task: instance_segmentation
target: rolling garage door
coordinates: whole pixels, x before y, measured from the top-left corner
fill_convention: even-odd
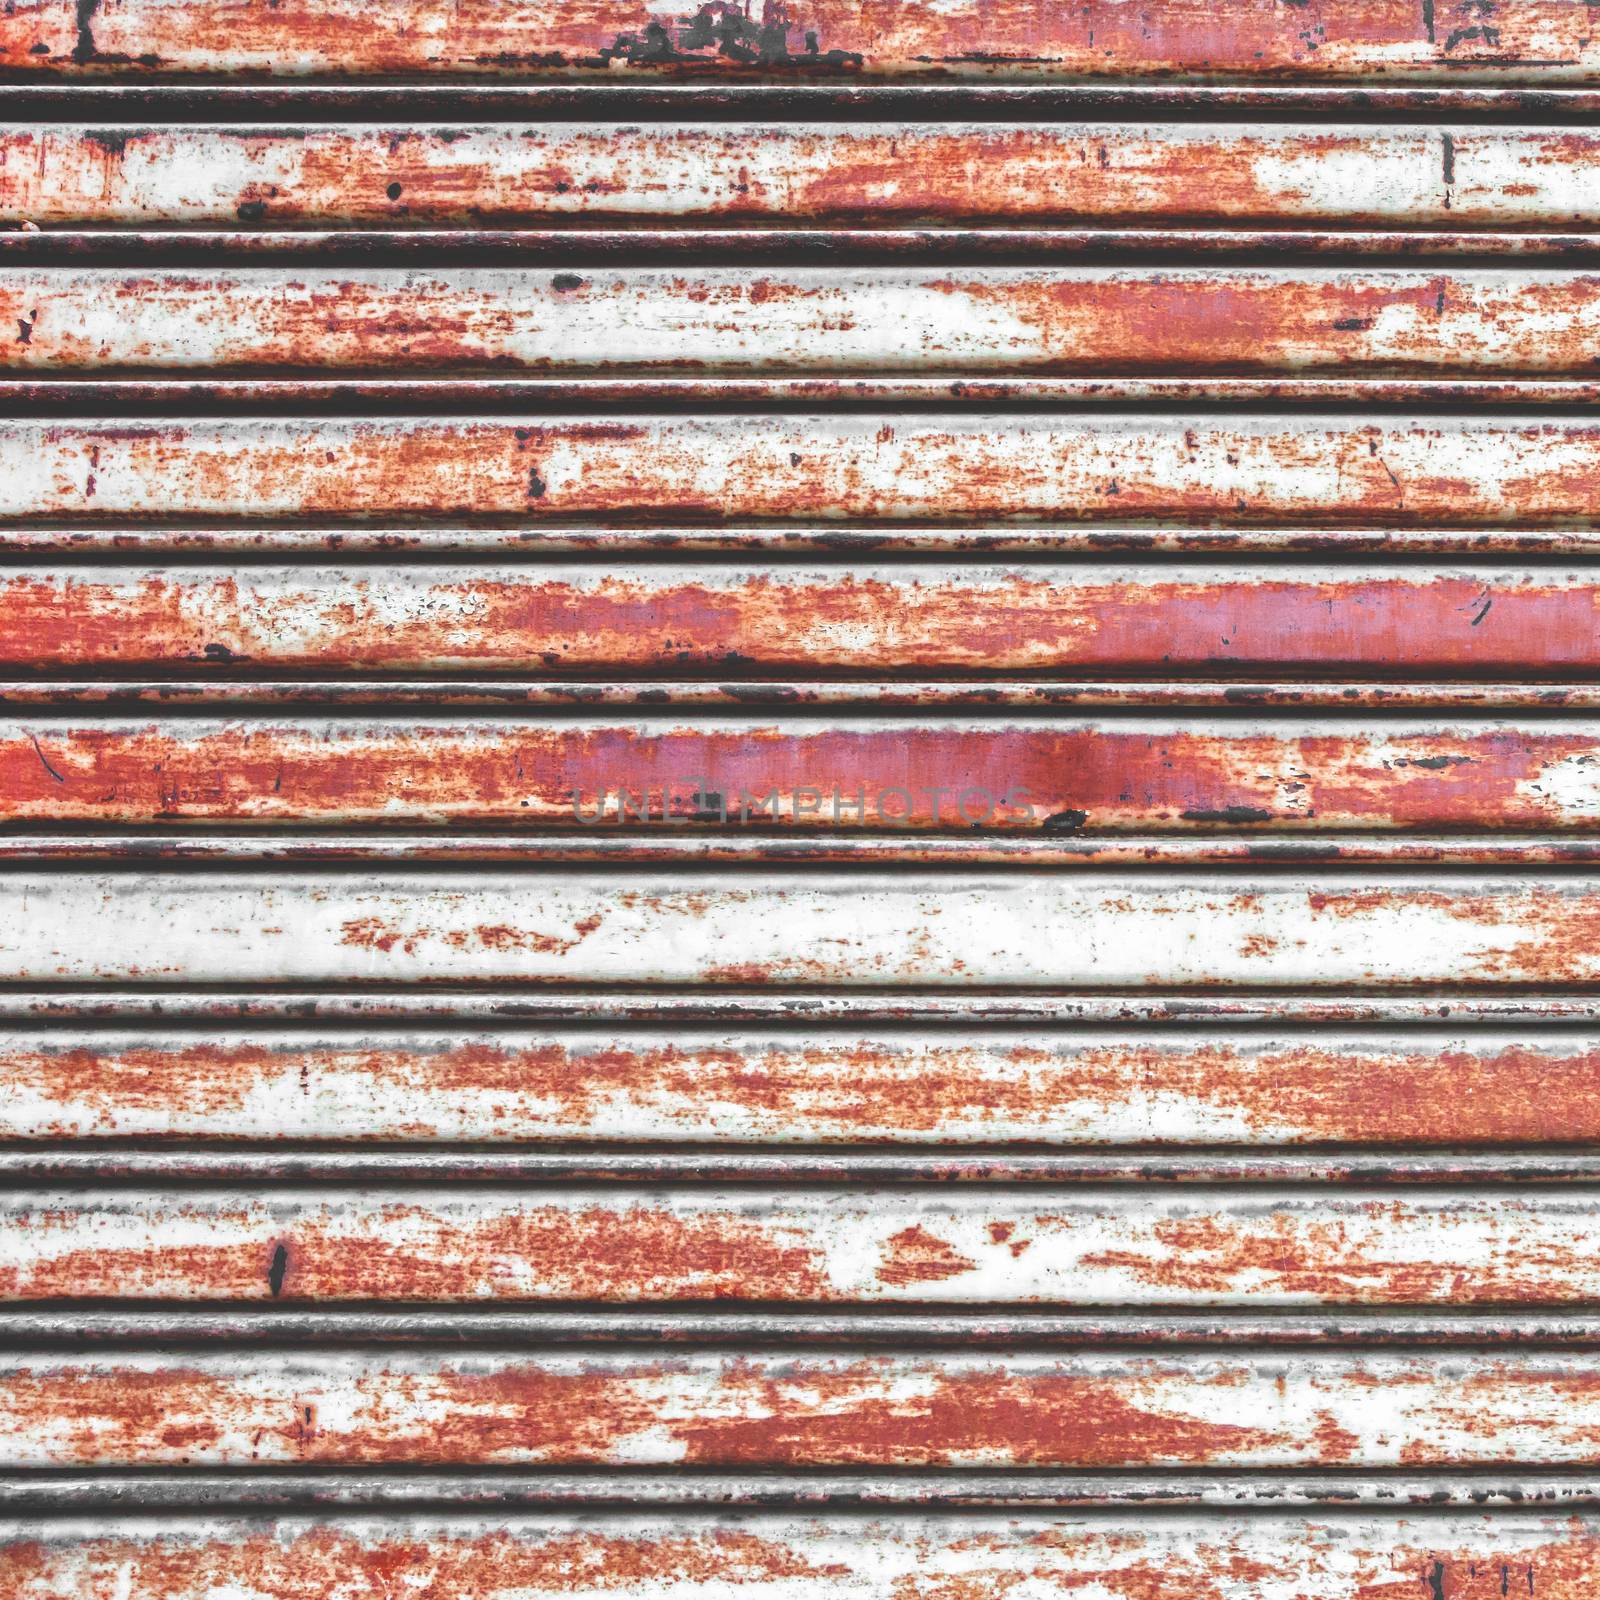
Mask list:
[[[8,1600],[509,1600],[608,1595],[703,1600],[1152,1600],[1576,1600],[1600,1589],[1600,1031],[1600,8],[1574,0],[825,0],[656,12],[546,0],[13,0],[0,26],[0,1593]]]

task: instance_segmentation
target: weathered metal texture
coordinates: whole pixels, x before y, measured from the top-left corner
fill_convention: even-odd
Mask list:
[[[198,15],[184,0],[18,0],[0,24],[0,64],[10,76],[108,76],[150,73],[356,78],[451,73],[581,75],[624,70],[715,75],[811,73],[899,77],[1368,80],[1584,84],[1600,73],[1600,49],[1586,8],[1566,0],[1348,0],[1307,11],[1262,0],[1150,0],[1136,8],[1103,0],[1047,12],[1021,4],[887,7],[858,0],[817,0],[795,11],[769,0],[758,15],[736,6],[607,7],[590,0],[560,0],[532,14],[480,0],[317,0],[242,0]]]
[[[1149,1306],[1425,1304],[1582,1305],[1600,1299],[1594,1194],[1530,1189],[1270,1190],[924,1188],[811,1189],[521,1190],[465,1185],[424,1190],[370,1187],[359,1193],[305,1189],[18,1191],[0,1195],[0,1299],[99,1299],[197,1301],[708,1301]]]
[[[1600,1460],[1600,1359],[1591,1354],[1343,1353],[1024,1354],[618,1353],[591,1350],[572,1354],[316,1353],[13,1355],[0,1362],[0,1464],[13,1467],[325,1464],[691,1467],[1059,1467],[1374,1468],[1590,1466]]]
[[[406,563],[380,566],[32,567],[0,570],[0,665],[89,674],[134,671],[478,672],[546,675],[792,673],[814,694],[828,675],[1160,671],[1191,678],[1256,671],[1355,675],[1525,673],[1543,678],[1600,669],[1600,570],[1539,567],[1048,565],[721,564],[696,567],[578,563],[556,567]],[[1130,706],[1169,690],[1143,682],[1123,691]],[[526,680],[498,687],[506,697],[526,693]],[[632,695],[655,687],[634,678]],[[318,692],[340,693],[336,676]]]
[[[1591,721],[1543,719],[1534,726],[1307,721],[908,721],[728,720],[706,723],[492,720],[456,717],[446,721],[69,721],[43,718],[0,725],[0,822],[152,824],[157,822],[526,823],[549,827],[650,826],[1125,832],[1146,829],[1594,829],[1600,826],[1600,734]]]
[[[1600,556],[1600,524],[1586,518],[1539,523],[1469,524],[1456,519],[1413,523],[1374,515],[1348,523],[1192,521],[1069,521],[1070,507],[1054,518],[1013,521],[907,519],[715,520],[715,513],[660,521],[618,516],[594,520],[485,520],[382,517],[249,521],[187,516],[169,523],[140,518],[11,521],[0,517],[0,554],[37,563],[64,556],[104,563],[171,559],[250,563],[271,555],[324,567],[330,559],[381,558],[392,567],[472,557],[496,564],[555,554],[587,560],[638,561],[637,581],[645,578],[643,558],[737,555],[766,564],[776,557],[860,561],[876,567],[885,557],[942,556],[976,560],[1077,556],[1108,558],[1227,555],[1235,559],[1319,557],[1340,562],[1374,557],[1591,560]],[[1153,693],[1171,692],[1170,680],[1152,680]]]
[[[522,1026],[703,1024],[717,1026],[934,1025],[1113,1026],[1136,1025],[1325,1027],[1444,1025],[1544,1030],[1555,1027],[1591,1028],[1600,1023],[1600,995],[1582,990],[1471,989],[1194,992],[1025,990],[899,990],[818,988],[622,988],[605,986],[430,988],[281,987],[272,989],[7,987],[0,987],[0,1018],[16,1024],[231,1026],[240,1023],[361,1026],[437,1024],[470,1030],[482,1025]]]
[[[53,374],[117,370],[332,371],[473,369],[550,371],[1234,373],[1311,372],[1585,374],[1600,334],[1600,277],[1578,273],[1321,269],[879,268],[853,270],[633,269],[549,273],[505,269],[352,273],[261,268],[208,273],[55,269],[0,273],[0,326],[20,331],[0,345],[0,368]]]
[[[14,983],[272,984],[510,982],[533,983],[983,987],[1577,985],[1600,981],[1600,885],[1592,876],[1514,877],[1344,875],[1328,878],[1202,876],[1157,872],[1135,876],[904,874],[888,871],[771,874],[445,873],[103,874],[13,870],[0,876],[0,981]]]
[[[63,1595],[117,1594],[118,1600],[211,1600],[219,1594],[249,1594],[253,1600],[297,1600],[311,1594],[437,1593],[461,1600],[513,1600],[587,1592],[699,1600],[722,1593],[773,1600],[823,1592],[867,1600],[935,1600],[998,1593],[1136,1600],[1177,1591],[1190,1600],[1394,1600],[1410,1593],[1450,1600],[1501,1600],[1508,1595],[1587,1600],[1600,1580],[1600,1526],[1591,1514],[1276,1516],[1256,1518],[1153,1517],[1130,1524],[1092,1516],[934,1517],[912,1514],[886,1519],[743,1516],[725,1512],[707,1517],[390,1515],[379,1517],[174,1518],[159,1527],[131,1518],[93,1524],[65,1519],[0,1523],[0,1580],[14,1600],[57,1600]]]
[[[921,220],[1137,225],[1418,226],[1457,230],[1590,229],[1600,222],[1599,137],[1581,124],[1557,128],[1454,124],[1448,127],[1147,122],[1009,123],[659,123],[597,127],[583,121],[515,125],[263,128],[156,126],[89,128],[34,123],[0,131],[0,221],[40,226],[372,227],[481,229],[574,220],[861,222],[873,228]]]
[[[1150,1347],[1168,1350],[1402,1346],[1410,1352],[1517,1347],[1556,1351],[1600,1348],[1600,1312],[1566,1307],[1500,1308],[1348,1306],[1295,1310],[1101,1308],[731,1305],[685,1303],[571,1308],[534,1303],[328,1305],[279,1301],[222,1306],[9,1302],[0,1308],[0,1336],[11,1349],[70,1351],[194,1349],[247,1342],[261,1348],[369,1349],[401,1345],[448,1350],[662,1345],[770,1350],[786,1345],[905,1352],[926,1349],[1048,1350]],[[587,1493],[572,1476],[465,1477],[451,1490],[435,1476],[427,1494],[409,1495],[403,1478],[375,1492],[373,1476],[321,1478],[276,1472],[231,1480],[235,1503],[265,1505],[422,1501],[514,1505],[615,1502],[761,1504],[976,1503],[997,1504],[1227,1504],[1281,1498],[1281,1505],[1338,1499],[1305,1477],[1135,1480],[1012,1474],[993,1480],[836,1476],[829,1482],[714,1477],[639,1479],[617,1494],[614,1479]],[[1514,1478],[1395,1476],[1388,1503],[1491,1504]],[[1594,1476],[1553,1474],[1526,1495],[1524,1504],[1600,1503]],[[183,1475],[152,1472],[164,1505],[207,1503],[216,1493],[217,1478],[197,1475],[186,1503]],[[49,1508],[53,1478],[30,1498],[25,1480],[0,1472],[0,1509]],[[95,1501],[94,1479],[74,1478],[64,1489],[64,1504]],[[101,1504],[126,1503],[127,1478],[101,1479]]]
[[[1229,1145],[1267,1149],[1294,1145],[1475,1146],[1600,1143],[1600,1037],[1478,1031],[1392,1035],[978,1031],[681,1031],[665,1026],[650,1031],[494,1030],[411,1031],[15,1032],[0,1034],[0,1141],[96,1140],[672,1143],[789,1147],[808,1143],[1107,1147]]]
[[[482,515],[504,518],[785,519],[1184,521],[1348,523],[1591,524],[1600,519],[1600,425],[1585,417],[1442,416],[1421,420],[1277,416],[954,415],[624,416],[521,423],[489,418],[0,423],[0,451],[11,465],[0,481],[0,518],[282,518]]]

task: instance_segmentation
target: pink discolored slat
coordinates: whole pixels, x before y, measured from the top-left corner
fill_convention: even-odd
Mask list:
[[[1036,1031],[836,1032],[810,1025],[803,1039],[778,1033],[370,1032],[174,1034],[0,1033],[1,1139],[33,1141],[118,1139],[711,1143],[730,1146],[797,1143],[1102,1145],[1520,1145],[1600,1141],[1600,1047],[1587,1037],[1432,1032],[1391,1038],[1331,1035],[1055,1034]]]
[[[419,517],[722,519],[1032,520],[1226,522],[1545,524],[1595,521],[1600,488],[1600,426],[1587,418],[1444,417],[1423,421],[1328,416],[1218,417],[1047,415],[753,416],[583,418],[528,424],[493,419],[283,420],[107,423],[10,421],[0,425],[0,519]]]
[[[114,1581],[118,1600],[213,1600],[218,1594],[247,1593],[257,1600],[433,1591],[460,1600],[513,1600],[573,1594],[575,1584],[623,1600],[701,1600],[710,1592],[735,1592],[746,1600],[812,1600],[846,1594],[858,1600],[929,1600],[1021,1590],[1031,1596],[1140,1600],[1175,1591],[1192,1600],[1391,1600],[1409,1593],[1452,1600],[1504,1600],[1509,1595],[1588,1600],[1600,1580],[1600,1532],[1592,1515],[1510,1513],[1447,1516],[1332,1513],[1118,1519],[1024,1515],[945,1518],[915,1512],[874,1519],[718,1514],[710,1519],[617,1513],[584,1516],[425,1515],[226,1518],[164,1517],[160,1526],[132,1519],[0,1522],[0,1580],[14,1600],[97,1600]]]
[[[1260,0],[1148,0],[1137,7],[1101,0],[1043,11],[1020,0],[887,6],[872,0],[770,0],[757,13],[687,4],[660,9],[557,0],[533,12],[472,0],[235,0],[199,11],[180,0],[17,0],[0,25],[0,68],[20,76],[112,77],[163,71],[205,76],[368,77],[462,73],[575,77],[625,70],[646,81],[659,74],[800,78],[819,73],[900,77],[1293,79],[1561,84],[1589,82],[1600,68],[1600,49],[1584,8],[1567,0],[1345,0],[1307,10]]]
[[[808,567],[803,565],[446,567],[411,560],[383,566],[31,567],[0,571],[0,663],[36,669],[221,669],[564,673],[849,673],[1157,670],[1190,678],[1228,671],[1305,669],[1371,672],[1600,671],[1600,571],[1531,567],[956,565]]]
[[[28,1467],[143,1465],[416,1464],[810,1467],[1284,1467],[1591,1466],[1600,1459],[1600,1361],[1582,1355],[1335,1355],[1305,1352],[1273,1356],[818,1355],[806,1353],[438,1355],[253,1352],[239,1355],[12,1356],[0,1369],[0,1464]]]
[[[157,822],[524,823],[571,828],[669,826],[870,830],[975,828],[1066,832],[1273,826],[1304,830],[1472,828],[1591,829],[1600,824],[1600,736],[1584,721],[1545,719],[1522,726],[1285,721],[919,722],[721,721],[709,724],[494,721],[346,722],[311,717],[294,722],[67,722],[39,719],[0,726],[0,821],[148,824]]]

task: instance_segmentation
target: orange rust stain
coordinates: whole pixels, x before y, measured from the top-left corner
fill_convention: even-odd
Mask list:
[[[1519,1230],[1514,1212],[1492,1219],[1497,1237],[1493,1246],[1476,1250],[1470,1265],[1450,1246],[1451,1224],[1447,1214],[1434,1220],[1438,1246],[1430,1259],[1420,1260],[1398,1240],[1391,1255],[1364,1236],[1402,1221],[1406,1206],[1398,1201],[1374,1201],[1323,1219],[1307,1219],[1288,1211],[1268,1212],[1252,1220],[1204,1215],[1157,1219],[1147,1225],[1156,1250],[1114,1249],[1084,1254],[1083,1266],[1118,1269],[1139,1283],[1170,1292],[1216,1297],[1237,1294],[1242,1283],[1256,1285],[1258,1292],[1311,1298],[1325,1302],[1469,1304],[1504,1303],[1547,1304],[1575,1299],[1574,1275],[1586,1273],[1592,1252],[1578,1229],[1565,1244],[1540,1239]]]
[[[333,1585],[342,1593],[388,1593],[430,1586],[463,1600],[497,1600],[514,1593],[568,1594],[574,1586],[606,1593],[716,1584],[751,1586],[797,1581],[841,1583],[857,1570],[812,1552],[807,1529],[790,1537],[723,1527],[690,1533],[485,1529],[481,1532],[358,1530],[332,1523],[289,1532],[279,1528],[198,1536],[156,1531],[141,1539],[113,1533],[17,1539],[0,1548],[0,1580],[21,1596],[66,1593],[83,1563],[119,1575],[124,1600],[189,1600],[242,1587],[269,1600],[297,1600]],[[1308,1600],[1331,1585],[1351,1600],[1506,1600],[1506,1596],[1586,1600],[1600,1580],[1600,1552],[1592,1532],[1575,1518],[1536,1543],[1506,1539],[1490,1523],[1430,1547],[1421,1528],[1403,1525],[1390,1536],[1376,1528],[1336,1538],[1316,1521],[1287,1523],[1273,1560],[1260,1557],[1260,1542],[1234,1523],[1181,1544],[1149,1535],[1053,1526],[1031,1532],[975,1526],[966,1535],[877,1533],[903,1559],[915,1559],[916,1575],[896,1581],[892,1600],[978,1600],[1023,1589],[1068,1594],[1089,1586],[1119,1600],[1164,1600],[1177,1584],[1192,1600],[1234,1600],[1244,1586],[1303,1584],[1282,1591]]]
[[[724,1297],[797,1301],[839,1299],[826,1271],[826,1254],[789,1228],[728,1213],[683,1217],[664,1207],[570,1210],[531,1204],[522,1212],[461,1220],[425,1206],[396,1203],[381,1207],[377,1231],[360,1236],[319,1210],[284,1218],[281,1228],[251,1207],[203,1217],[204,1225],[247,1235],[240,1243],[168,1244],[153,1230],[143,1243],[75,1248],[20,1259],[0,1270],[0,1295],[15,1299],[63,1298],[284,1299],[291,1300],[404,1299],[445,1301],[466,1299],[691,1300]],[[42,1238],[73,1219],[62,1212],[40,1211],[23,1232]]]
[[[1064,1370],[1012,1373],[1002,1365],[955,1369],[885,1357],[817,1364],[802,1357],[780,1363],[732,1358],[714,1374],[696,1374],[678,1358],[556,1372],[533,1362],[488,1371],[451,1367],[321,1373],[306,1366],[263,1386],[255,1374],[232,1379],[182,1367],[155,1373],[63,1365],[0,1376],[0,1395],[13,1437],[49,1441],[49,1458],[59,1465],[161,1461],[469,1464],[524,1461],[574,1465],[631,1462],[630,1441],[665,1435],[664,1447],[685,1463],[713,1466],[892,1466],[997,1464],[1110,1467],[1292,1461],[1337,1465],[1359,1459],[1370,1444],[1326,1422],[1313,1430],[1204,1420],[1193,1412],[1222,1409],[1252,1377],[1245,1366],[1204,1367],[1145,1359],[1099,1375]],[[1530,1401],[1544,1409],[1568,1399],[1592,1413],[1594,1375],[1518,1369],[1502,1361],[1465,1380],[1418,1372],[1407,1405],[1426,1409],[1404,1451],[1407,1465],[1513,1460],[1517,1450],[1495,1434]],[[1563,1455],[1594,1459],[1594,1429],[1579,1416],[1558,1430]],[[306,1405],[347,1418],[336,1428],[305,1423]],[[1359,1392],[1363,1374],[1352,1373],[1347,1399]]]
[[[730,1527],[680,1535],[608,1535],[596,1530],[527,1535],[492,1529],[473,1535],[430,1529],[408,1536],[387,1528],[376,1534],[320,1525],[288,1537],[279,1532],[194,1538],[172,1533],[139,1539],[106,1535],[61,1542],[15,1541],[0,1548],[0,1585],[13,1595],[31,1595],[30,1583],[44,1592],[67,1594],[76,1577],[72,1553],[86,1554],[94,1570],[118,1573],[122,1600],[191,1600],[240,1589],[267,1600],[302,1600],[313,1594],[437,1593],[458,1600],[497,1600],[516,1593],[637,1592],[669,1584],[828,1582],[849,1576],[841,1564],[809,1558],[791,1543]]]
[[[885,1252],[876,1274],[879,1281],[896,1286],[927,1282],[939,1282],[975,1269],[976,1263],[920,1225],[913,1225],[897,1232],[885,1241]]]

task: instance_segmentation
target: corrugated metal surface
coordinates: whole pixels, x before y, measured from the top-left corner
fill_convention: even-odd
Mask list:
[[[1577,0],[1145,0],[640,9],[426,0],[15,0],[0,17],[0,1596],[5,1600],[508,1600],[547,1596],[1083,1600],[1591,1600],[1600,1569],[1600,14]]]

